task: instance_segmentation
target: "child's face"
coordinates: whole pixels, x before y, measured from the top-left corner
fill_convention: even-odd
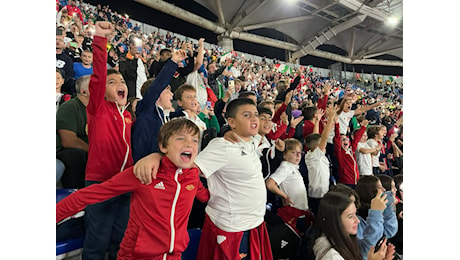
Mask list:
[[[366,132],[365,131],[360,140],[360,142],[367,142],[368,136]]]
[[[64,80],[62,76],[59,72],[56,72],[56,91],[59,92],[60,92],[62,86],[64,82]]]
[[[171,87],[169,86],[165,88],[160,95],[157,101],[157,104],[166,110],[172,108],[172,103],[171,101],[173,97],[173,93],[171,91]]]
[[[341,135],[341,145],[342,149],[347,150],[348,150],[348,149],[350,146],[350,141],[348,137],[344,135]]]
[[[191,168],[192,165],[197,155],[198,151],[198,141],[199,137],[197,133],[194,135],[188,132],[183,131],[179,131],[168,139],[168,143],[167,147],[163,147],[160,143],[160,150],[179,168]]]
[[[343,110],[345,112],[349,112],[351,109],[353,102],[350,98],[347,98],[347,100],[345,102]]]
[[[294,150],[289,150],[284,153],[284,160],[296,165],[298,165],[299,164],[301,159],[302,149],[300,146],[296,146]]]
[[[387,132],[386,129],[386,127],[381,127],[379,132],[378,133],[378,138],[379,140],[383,139]]]
[[[341,217],[342,226],[344,230],[345,233],[349,235],[356,235],[357,233],[358,223],[360,222],[356,215],[356,207],[354,203],[350,203],[348,207],[342,212]]]
[[[86,51],[84,52],[83,52],[81,56],[82,64],[87,65],[91,65],[93,61],[93,54],[90,52]]]
[[[272,117],[268,114],[267,114],[264,113],[259,115],[259,129],[258,133],[261,135],[264,135],[269,134],[272,128]]]
[[[107,100],[112,102],[116,102],[119,103],[117,104],[122,106],[126,105],[127,101],[127,97],[128,91],[125,81],[122,75],[120,74],[112,74],[107,76],[106,89],[105,95]]]
[[[257,135],[259,128],[259,120],[258,113],[257,109],[255,105],[246,104],[238,107],[237,112],[235,118],[228,118],[228,123],[232,130],[241,137],[244,141],[249,141],[251,136]]]
[[[178,105],[182,107],[185,110],[197,111],[197,106],[199,105],[196,98],[196,91],[186,90],[182,93],[182,96],[180,100],[177,100]]]

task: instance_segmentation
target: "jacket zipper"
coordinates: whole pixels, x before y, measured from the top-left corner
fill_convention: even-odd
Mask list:
[[[121,168],[120,172],[124,170],[125,165],[126,165],[129,153],[129,145],[127,141],[126,140],[125,134],[126,130],[126,126],[125,119],[123,115],[123,113],[125,110],[127,106],[125,106],[121,109],[123,110],[118,109],[118,104],[119,103],[115,102],[117,109],[122,119],[123,125],[123,140],[125,143],[127,147],[127,149],[125,155],[124,161]]]
[[[176,206],[178,199],[180,193],[181,185],[178,181],[178,177],[179,173],[182,173],[182,169],[180,168],[179,167],[176,171],[174,179],[177,185],[176,188],[175,196],[174,197],[172,207],[171,209],[170,220],[171,236],[169,253],[172,253],[174,249],[175,233],[175,229],[174,222],[175,212]]]

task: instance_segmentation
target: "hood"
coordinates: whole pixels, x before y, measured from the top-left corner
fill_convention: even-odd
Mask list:
[[[317,260],[322,259],[328,259],[339,260],[343,259],[338,252],[334,249],[332,247],[328,239],[323,235],[315,240],[315,243],[313,247],[313,251],[316,257],[315,259]],[[323,258],[327,255],[325,254],[329,254],[327,258]]]

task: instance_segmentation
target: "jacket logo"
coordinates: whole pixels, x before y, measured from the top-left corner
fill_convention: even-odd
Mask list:
[[[185,189],[189,191],[193,191],[191,190],[195,189],[195,186],[192,184],[190,184],[186,186]]]
[[[283,248],[289,243],[287,241],[281,240],[281,248]]]
[[[226,240],[226,236],[218,235],[217,238],[217,242],[219,245]]]
[[[126,117],[124,119],[126,124],[131,124],[132,122],[132,120],[130,118]]]
[[[162,181],[158,183],[153,187],[156,189],[166,190],[165,189],[165,187]]]

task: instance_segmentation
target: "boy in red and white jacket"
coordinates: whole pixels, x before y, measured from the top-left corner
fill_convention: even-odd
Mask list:
[[[86,108],[88,125],[88,134],[89,146],[85,177],[85,187],[96,183],[100,183],[109,179],[133,164],[131,145],[131,134],[132,118],[130,113],[126,110],[128,90],[122,75],[117,70],[107,70],[106,66],[107,60],[107,37],[114,29],[110,22],[97,22],[95,26],[95,35],[92,43],[93,51],[93,72],[89,84],[90,98]],[[108,250],[110,260],[115,258],[129,218],[129,194],[124,194],[109,201],[89,206],[85,210],[85,236],[82,255],[84,259],[102,259]]]
[[[127,192],[131,192],[130,215],[127,228],[120,246],[117,259],[168,259],[181,260],[181,254],[187,247],[189,240],[187,225],[193,202],[195,197],[205,203],[209,198],[209,192],[203,186],[199,178],[198,168],[191,168],[198,151],[199,128],[192,122],[184,118],[178,118],[170,121],[160,128],[159,141],[160,150],[165,154],[161,161],[156,179],[149,185],[142,184],[135,176],[131,167],[100,184],[96,184],[73,193],[58,203],[56,207],[56,218],[57,222],[80,211],[87,205],[97,203]]]
[[[339,177],[339,182],[347,185],[353,188],[356,186],[359,178],[359,171],[355,153],[359,141],[366,130],[369,120],[363,120],[361,124],[361,128],[356,132],[352,139],[350,148],[350,139],[345,135],[340,135],[340,126],[337,118],[336,120],[335,127],[334,145],[334,149],[335,155],[338,161]]]

